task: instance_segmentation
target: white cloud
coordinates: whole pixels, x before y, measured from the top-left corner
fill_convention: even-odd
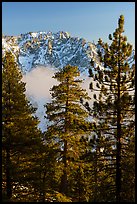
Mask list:
[[[23,76],[23,81],[26,82],[26,94],[30,95],[37,99],[43,98],[47,98],[47,99],[51,98],[50,92],[49,89],[54,85],[58,83],[55,78],[54,80],[52,77],[54,75],[55,71],[56,70],[52,68],[52,70],[50,67],[38,66],[38,67],[34,69],[30,72]]]

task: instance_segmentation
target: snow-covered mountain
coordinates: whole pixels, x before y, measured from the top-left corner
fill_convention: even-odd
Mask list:
[[[81,72],[90,67],[90,61],[94,58],[96,63],[98,64],[99,62],[97,54],[97,50],[96,46],[92,43],[90,42],[86,42],[86,40],[82,38],[77,37],[73,37],[67,32],[60,31],[56,33],[48,32],[31,32],[17,36],[4,36],[3,34],[2,41],[2,48],[3,56],[6,50],[10,50],[15,55],[18,62],[23,73],[26,73],[38,65],[44,65],[49,66],[49,65],[56,68],[61,68],[66,65],[69,64],[74,66],[78,66]]]
[[[57,70],[68,64],[78,67],[81,73],[81,79],[86,79],[82,86],[89,92],[89,85],[91,78],[88,77],[88,70],[90,67],[90,62],[92,58],[96,63],[96,67],[100,64],[97,53],[97,47],[90,42],[86,42],[84,38],[72,37],[69,33],[61,31],[57,33],[47,32],[36,32],[38,33],[31,32],[17,36],[2,36],[2,54],[4,55],[6,50],[10,50],[14,55],[22,71],[23,75],[23,79],[26,83],[26,94],[28,98],[34,106],[38,108],[36,114],[40,120],[39,128],[43,131],[46,129],[46,121],[44,118],[45,113],[45,109],[43,105],[52,100],[49,92],[49,90],[56,82],[53,81],[52,77]]]

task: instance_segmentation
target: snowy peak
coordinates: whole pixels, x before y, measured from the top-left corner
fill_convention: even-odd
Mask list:
[[[89,42],[86,42],[86,40],[82,38],[75,37],[71,37],[71,36],[68,32],[60,31],[56,33],[53,33],[49,31],[50,32],[31,32],[14,37],[15,36],[3,36],[2,40],[2,44],[3,54],[4,56],[5,50],[9,50],[15,55],[23,73],[29,72],[33,68],[38,65],[44,65],[49,66],[49,65],[56,68],[61,68],[66,65],[70,64],[73,66],[78,66],[81,72],[90,67],[90,64],[91,58],[95,60],[98,64],[99,62],[97,54],[97,49],[95,45]]]

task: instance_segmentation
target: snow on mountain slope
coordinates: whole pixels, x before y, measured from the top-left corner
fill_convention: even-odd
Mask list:
[[[97,67],[100,63],[98,59],[97,50],[96,46],[90,42],[86,42],[83,38],[71,37],[69,33],[61,31],[56,33],[48,32],[31,32],[14,37],[15,36],[2,36],[2,54],[4,55],[6,50],[10,50],[14,55],[22,71],[23,75],[23,81],[26,82],[26,94],[28,98],[31,102],[37,109],[36,114],[40,120],[39,128],[43,131],[46,129],[47,125],[46,126],[47,121],[44,119],[45,111],[44,105],[48,102],[51,101],[51,97],[49,89],[55,84],[58,83],[52,77],[59,68],[63,68],[65,65],[69,64],[73,66],[78,66],[81,74],[81,79],[84,79],[82,86],[88,92],[92,99],[91,98],[90,104],[93,104],[93,99],[92,94],[89,89],[89,83],[91,82],[91,78],[88,77],[88,69],[91,67],[90,64],[91,59],[94,59]]]
[[[26,73],[36,66],[39,65],[51,66],[57,68],[61,68],[66,65],[69,64],[74,66],[78,66],[81,72],[90,67],[90,64],[91,58],[96,60],[97,65],[99,63],[96,46],[90,42],[86,42],[86,40],[82,38],[75,37],[71,37],[69,33],[61,31],[60,31],[56,33],[48,32],[36,32],[38,33],[31,32],[14,37],[15,36],[3,36],[2,39],[2,46],[3,54],[4,54],[6,50],[10,50],[15,55],[23,73]]]

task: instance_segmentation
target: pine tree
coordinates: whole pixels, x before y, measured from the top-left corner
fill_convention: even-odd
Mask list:
[[[37,150],[33,156],[31,163],[31,170],[32,170],[28,175],[27,173],[27,177],[30,182],[30,183],[37,193],[37,195],[33,201],[38,202],[44,202],[48,201],[49,194],[51,194],[55,191],[57,190],[57,182],[55,176],[55,172],[57,168],[56,154],[56,150],[53,149],[51,145],[49,140],[44,138],[44,134],[43,132],[43,140],[44,140],[41,145],[38,146]]]
[[[124,199],[122,191],[128,188],[125,181],[122,179],[128,174],[128,170],[124,167],[125,159],[128,159],[127,154],[130,154],[127,147],[130,146],[130,140],[134,141],[134,90],[135,78],[134,80],[135,73],[134,58],[132,46],[127,41],[127,37],[123,36],[124,28],[124,17],[125,16],[121,15],[118,21],[118,27],[113,34],[113,37],[110,33],[109,38],[112,42],[110,45],[103,43],[101,39],[99,39],[98,44],[98,53],[101,61],[104,67],[104,70],[99,66],[94,68],[94,61],[92,63],[94,70],[94,74],[90,69],[90,75],[96,82],[96,87],[93,87],[93,83],[90,84],[90,89],[93,91],[98,91],[99,96],[94,95],[95,102],[94,103],[94,116],[98,121],[96,130],[96,134],[99,140],[99,144],[103,147],[104,160],[108,166],[112,166],[113,168],[106,167],[109,176],[110,175],[109,170],[111,170],[113,175],[116,175],[115,179],[116,183],[116,202],[124,201]],[[134,174],[131,174],[132,182],[134,179]],[[132,159],[132,163],[134,167],[134,163]],[[134,155],[134,150],[131,154]],[[131,189],[134,189],[133,184]]]
[[[57,79],[60,83],[59,85],[53,86],[51,90],[52,92],[52,102],[46,105],[46,111],[47,117],[50,122],[45,136],[50,138],[54,148],[59,152],[58,159],[60,161],[59,164],[62,165],[62,175],[60,181],[60,187],[59,191],[64,194],[68,195],[69,191],[68,186],[69,181],[68,180],[70,170],[72,166],[76,167],[79,163],[79,159],[83,148],[80,144],[80,140],[81,136],[85,136],[88,131],[89,127],[89,122],[85,119],[88,115],[87,111],[83,109],[80,103],[80,98],[89,99],[89,97],[85,90],[84,90],[79,86],[82,81],[77,78],[80,74],[77,67],[68,65],[55,74],[53,78]]]
[[[35,110],[31,105],[27,99],[25,93],[25,84],[22,80],[22,75],[17,64],[16,63],[14,57],[10,52],[6,52],[5,56],[3,57],[2,66],[3,64],[2,73],[2,145],[3,167],[3,172],[2,176],[3,182],[3,190],[6,195],[7,199],[10,200],[14,194],[14,189],[17,189],[17,186],[25,185],[24,182],[26,183],[28,182],[24,180],[27,173],[25,170],[30,164],[29,160],[29,156],[34,152],[41,140],[40,137],[40,132],[37,127],[39,121],[31,114],[34,114]],[[27,171],[30,171],[29,167]]]

